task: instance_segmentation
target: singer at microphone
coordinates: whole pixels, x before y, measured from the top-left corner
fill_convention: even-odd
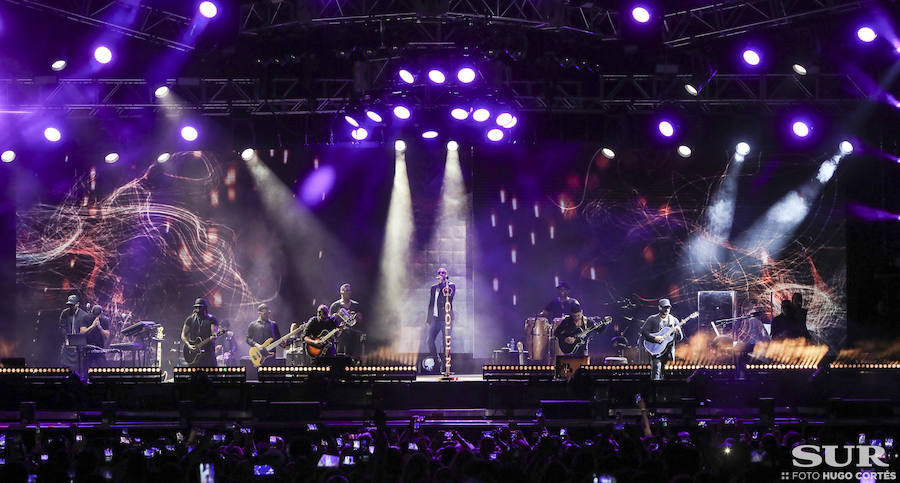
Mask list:
[[[430,287],[429,303],[426,320],[428,337],[426,341],[426,350],[433,353],[436,359],[443,364],[444,342],[443,331],[445,327],[446,303],[449,299],[451,306],[450,316],[452,321],[453,315],[452,306],[456,288],[454,283],[450,282],[446,268],[439,268],[436,278],[438,282]]]

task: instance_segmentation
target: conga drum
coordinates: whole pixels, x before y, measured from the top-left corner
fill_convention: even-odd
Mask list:
[[[549,321],[543,317],[536,317],[527,340],[530,340],[529,349],[529,354],[532,361],[545,361],[548,355],[548,345],[551,334]]]

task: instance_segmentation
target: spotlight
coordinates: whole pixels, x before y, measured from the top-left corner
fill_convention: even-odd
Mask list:
[[[96,61],[102,64],[108,64],[112,59],[112,52],[108,47],[104,46],[100,46],[95,49],[94,53],[94,57]]]
[[[255,155],[255,151],[251,148],[245,148],[241,153],[241,158],[245,161],[250,161],[254,156]]]
[[[650,19],[650,14],[648,10],[643,7],[639,6],[632,9],[632,16],[634,20],[640,23],[647,23]]]
[[[352,117],[348,115],[345,115],[344,118],[347,123],[356,128],[360,127],[359,126],[359,123]]]
[[[842,155],[848,155],[853,152],[854,148],[853,144],[849,141],[847,140],[843,140],[839,145],[839,149]]]
[[[15,152],[11,150],[7,150],[0,154],[0,160],[5,163],[9,163],[15,160],[16,156]]]
[[[170,91],[170,89],[166,86],[162,86],[157,88],[154,92],[155,97],[161,99],[169,95]]]
[[[399,70],[398,74],[401,79],[402,80],[408,84],[412,84],[415,82],[415,78],[411,72],[405,69],[400,69],[402,70]]]
[[[872,28],[867,26],[863,26],[857,30],[857,35],[860,40],[864,42],[869,43],[873,41],[877,38],[877,34]]]
[[[171,154],[169,153],[161,153],[157,158],[157,162],[162,164],[166,162],[171,158]]]
[[[408,119],[411,114],[408,108],[404,106],[397,106],[392,110],[395,116],[400,119]]]
[[[692,150],[689,146],[685,145],[682,145],[678,146],[677,151],[680,156],[684,158],[689,158],[692,154]]]
[[[792,65],[792,67],[793,71],[799,75],[803,76],[807,75],[807,69],[802,65],[798,63],[796,63]]]
[[[668,121],[663,120],[658,125],[658,129],[661,134],[666,137],[670,137],[674,135],[674,128],[672,124]]]
[[[44,136],[48,141],[53,142],[57,142],[61,140],[61,132],[57,128],[53,127],[49,127],[44,130]]]
[[[685,83],[684,87],[687,92],[691,95],[694,96],[698,96],[699,92],[700,92],[698,88],[691,83],[689,82]]]
[[[502,127],[509,129],[513,128],[517,123],[517,117],[513,115],[509,122],[503,125]]]
[[[737,144],[735,148],[735,151],[738,155],[745,156],[750,152],[751,148],[749,144],[747,143],[742,141]]]
[[[513,117],[512,114],[504,112],[497,116],[496,121],[497,125],[502,126],[500,127],[505,127],[511,122]]]
[[[67,61],[63,59],[58,59],[53,61],[51,65],[51,69],[54,71],[62,71],[67,65]]]
[[[442,84],[445,82],[446,78],[445,74],[439,70],[433,69],[428,72],[428,76],[430,80],[434,83],[438,84]]]
[[[438,132],[433,130],[428,130],[424,132],[423,132],[421,136],[426,139],[432,139],[437,137],[438,136]]]
[[[473,69],[468,67],[465,67],[460,69],[457,73],[457,77],[459,81],[466,84],[470,83],[474,81],[476,77],[476,73]]]
[[[451,110],[451,116],[456,119],[459,120],[464,120],[468,118],[469,112],[468,110],[460,108],[455,108]]]
[[[119,154],[114,152],[107,154],[104,159],[106,163],[111,164],[116,163],[119,159]]]
[[[472,117],[477,122],[484,122],[490,117],[490,113],[487,109],[481,108],[474,110]]]
[[[759,64],[761,59],[759,53],[752,49],[748,49],[743,52],[743,59],[748,65],[755,66]]]
[[[394,146],[396,151],[399,152],[404,152],[406,149],[406,143],[402,140],[396,140]]]
[[[457,151],[459,147],[458,142],[452,140],[447,142],[447,150],[450,151]]]
[[[199,12],[205,17],[211,19],[217,15],[217,8],[215,4],[210,1],[203,1],[199,6]]]
[[[371,120],[374,122],[378,123],[382,123],[383,119],[381,115],[373,111],[367,110],[366,112],[366,116]]]
[[[361,141],[367,138],[368,134],[367,130],[361,127],[358,128],[351,131],[351,136],[356,140]]]
[[[189,141],[195,141],[198,137],[198,133],[197,129],[192,126],[184,126],[181,130],[181,135],[184,140]]]
[[[804,137],[808,136],[810,132],[810,128],[805,122],[801,121],[795,121],[792,125],[792,129],[794,134],[799,137]]]
[[[601,153],[607,158],[610,159],[614,159],[616,155],[616,153],[611,148],[605,147],[601,149]]]
[[[503,131],[495,128],[488,131],[487,136],[487,138],[491,141],[496,142],[502,140],[502,139],[504,135]]]

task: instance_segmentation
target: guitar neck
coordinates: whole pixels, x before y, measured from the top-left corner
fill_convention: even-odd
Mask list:
[[[281,344],[287,340],[293,337],[301,331],[302,325],[297,325],[299,326],[282,337],[275,341],[265,346],[266,350],[270,347],[277,346]]]

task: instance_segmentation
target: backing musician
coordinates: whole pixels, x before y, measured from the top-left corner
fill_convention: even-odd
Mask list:
[[[671,304],[668,299],[660,299],[658,303],[659,313],[647,318],[641,329],[642,336],[646,339],[659,344],[665,340],[661,337],[656,337],[651,335],[667,327],[676,327],[674,339],[658,357],[651,354],[650,360],[651,370],[651,378],[654,380],[662,380],[662,373],[665,363],[670,360],[674,360],[674,346],[675,340],[681,340],[685,337],[679,325],[679,319],[670,314]]]
[[[74,350],[79,350],[67,346],[67,336],[70,334],[79,334],[84,320],[88,319],[91,315],[80,308],[80,303],[77,295],[72,294],[67,297],[66,308],[62,310],[59,318],[58,329],[60,337],[60,363],[64,366],[68,366],[73,367],[78,365],[78,353]]]
[[[181,340],[190,351],[196,349],[195,343],[211,337],[218,332],[219,324],[217,319],[208,313],[208,305],[205,299],[199,297],[194,304],[192,313],[186,319],[184,323],[181,335]],[[196,361],[191,365],[197,367],[216,367],[216,362],[215,347],[208,344]]]
[[[108,339],[110,334],[110,319],[102,314],[102,308],[98,305],[93,305],[91,312],[91,316],[83,318],[79,330],[80,333],[85,335],[87,345],[101,349],[105,347],[105,343]],[[85,368],[101,366],[106,360],[104,352],[87,352],[84,358]]]
[[[587,321],[583,315],[581,305],[576,302],[571,308],[569,315],[565,316],[560,324],[554,331],[553,335],[557,338],[561,352],[565,354],[582,355],[587,355],[588,351],[586,338],[590,336],[585,336],[585,339],[576,337],[585,330]]]
[[[270,319],[271,312],[265,303],[258,305],[258,318],[249,324],[247,331],[246,343],[251,347],[255,347],[260,350],[264,357],[269,352],[263,349],[263,344],[269,339],[277,340],[281,338],[281,334],[278,325],[275,321]],[[272,365],[275,361],[274,357],[267,358],[263,365]]]
[[[569,297],[570,287],[566,282],[562,281],[557,284],[558,297],[549,302],[540,313],[540,317],[545,317],[553,319],[563,317],[572,313],[572,309],[577,305],[580,306],[579,300]]]
[[[446,303],[449,299],[451,306],[451,321],[453,316],[452,307],[456,289],[455,284],[449,281],[446,268],[439,268],[437,275],[438,282],[430,287],[430,293],[426,324],[428,324],[427,350],[432,351],[436,360],[441,361],[441,366],[445,363],[444,359],[445,341],[444,336],[446,309]],[[445,294],[446,291],[449,295]]]
[[[346,335],[337,341],[340,348],[338,352],[356,356],[361,356],[361,342],[365,340],[365,332],[360,325],[363,319],[361,310],[362,306],[359,302],[351,298],[352,292],[352,286],[348,283],[344,283],[340,288],[340,298],[331,304],[329,308],[329,314],[335,314],[342,309],[346,310],[352,318],[355,315],[356,324],[353,329],[347,330],[360,337],[350,337]]]
[[[308,320],[306,329],[303,335],[303,340],[305,344],[314,346],[320,348],[324,346],[317,341],[322,333],[330,331],[338,327],[338,324],[335,318],[329,315],[329,307],[323,304],[318,306],[316,316],[312,317]],[[330,344],[328,350],[321,355],[326,356],[334,356],[336,352],[333,344]],[[292,332],[297,326],[292,325]]]

